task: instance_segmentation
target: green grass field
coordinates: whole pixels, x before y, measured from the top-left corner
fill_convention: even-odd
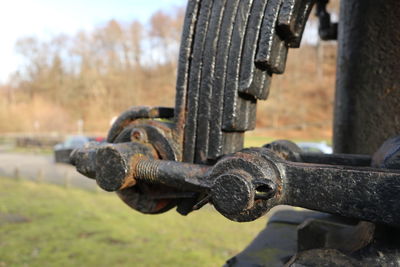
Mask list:
[[[220,266],[228,259],[247,245],[265,225],[267,219],[261,218],[255,222],[242,224],[232,222],[226,219],[209,207],[183,218],[174,211],[155,216],[139,214],[126,206],[113,194],[88,192],[77,189],[68,189],[51,185],[0,178],[0,266],[166,266]]]
[[[244,142],[244,147],[260,147],[268,143],[275,141],[275,139],[267,137],[257,136],[246,136]]]

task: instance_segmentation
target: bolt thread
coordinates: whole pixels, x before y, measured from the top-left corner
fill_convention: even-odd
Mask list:
[[[143,180],[149,182],[154,182],[157,178],[158,169],[160,164],[160,162],[156,160],[150,160],[142,159],[144,160],[139,160],[139,161],[136,165],[135,169],[135,173],[136,179],[141,180]]]

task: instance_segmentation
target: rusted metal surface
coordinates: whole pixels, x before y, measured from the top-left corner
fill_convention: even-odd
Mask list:
[[[78,171],[93,178],[95,178],[99,186],[107,191],[116,191],[119,197],[129,206],[144,213],[154,214],[166,211],[178,205],[177,200],[168,198],[164,199],[154,197],[167,194],[171,195],[179,193],[175,189],[162,185],[154,185],[138,182],[132,177],[133,168],[131,160],[132,157],[145,156],[149,158],[171,160],[178,160],[181,156],[178,145],[174,140],[171,120],[174,115],[174,110],[169,108],[134,107],[123,113],[115,122],[109,131],[108,140],[112,144],[104,144],[96,147],[87,147],[81,150],[76,151],[72,158]],[[163,118],[163,122],[158,120]]]
[[[138,154],[143,154],[149,158],[180,161],[191,163],[214,164],[219,157],[242,149],[245,131],[255,128],[256,103],[258,99],[267,99],[272,72],[282,73],[286,62],[287,49],[294,38],[287,38],[285,31],[275,32],[279,15],[289,11],[284,23],[289,23],[292,30],[291,34],[299,40],[309,13],[307,10],[312,6],[313,1],[304,1],[292,8],[281,9],[282,1],[266,1],[262,0],[230,1],[192,0],[188,3],[180,52],[176,90],[176,105],[174,109],[168,108],[133,107],[118,118],[109,131],[107,141],[116,145],[99,148],[97,164],[89,161],[94,159],[94,153],[88,150],[76,159],[77,168],[91,177],[95,177],[102,188],[109,191],[120,190],[133,185],[139,186],[132,176],[132,158]],[[183,198],[178,207],[184,214],[208,196],[198,194],[190,200]],[[257,50],[273,54],[267,54],[273,69],[257,63]],[[165,119],[169,122],[158,122],[154,119]],[[129,141],[136,144],[130,146]],[[131,151],[125,151],[129,146]],[[164,193],[168,194],[169,187]]]
[[[338,38],[340,43],[335,124],[335,152],[357,154],[304,154],[293,142],[281,140],[266,145],[262,148],[242,149],[245,132],[255,127],[255,114],[257,101],[267,99],[272,76],[284,72],[289,48],[299,47],[306,22],[313,6],[317,3],[316,13],[320,21],[319,34],[325,40],[337,38],[337,25],[332,22],[326,10],[327,0],[220,0],[189,0],[184,26],[178,68],[175,108],[134,107],[122,114],[110,129],[106,144],[88,146],[73,153],[72,159],[78,171],[93,179],[106,191],[115,191],[127,205],[143,213],[156,214],[177,207],[178,212],[185,215],[211,202],[223,216],[235,221],[251,221],[260,217],[277,205],[285,204],[324,212],[352,219],[345,222],[310,221],[300,226],[298,252],[287,264],[344,264],[360,266],[364,263],[390,263],[399,258],[400,243],[388,248],[388,238],[379,238],[379,234],[400,226],[400,210],[398,189],[400,185],[400,138],[389,139],[374,155],[370,156],[385,139],[399,134],[399,119],[397,110],[400,106],[396,80],[400,70],[398,25],[400,16],[399,1],[348,0],[342,2],[340,31]],[[375,256],[380,251],[384,251],[381,257]]]
[[[133,107],[122,114],[118,118],[113,124],[110,130],[107,137],[107,141],[111,143],[114,141],[124,128],[134,121],[138,119],[147,119],[158,118],[169,119],[173,118],[174,114],[174,109],[161,107],[147,107],[141,106],[139,107]]]
[[[225,157],[216,164],[211,172],[210,179],[215,183],[212,190],[213,193],[212,202],[216,208],[221,214],[230,219],[236,221],[250,221],[260,217],[270,210],[278,202],[281,187],[278,170],[274,168],[269,161],[264,159],[262,155],[252,150],[248,149]],[[230,176],[231,181],[227,180]]]
[[[139,183],[134,186],[123,189],[116,192],[123,202],[133,209],[145,214],[156,214],[163,213],[177,206],[177,202],[175,199],[167,198],[158,198],[166,194],[171,194],[171,192],[174,192],[172,188],[168,188],[164,186],[148,184]]]
[[[150,157],[154,157],[155,153],[145,146],[133,142],[131,143],[121,143],[102,147],[97,150],[96,157],[96,180],[99,186],[103,189],[111,192],[123,189],[135,185],[136,181],[133,176],[132,162],[131,157],[137,155],[141,155]]]
[[[211,201],[219,212],[231,220],[240,221],[248,221],[256,219],[278,204],[286,204],[374,222],[384,223],[394,225],[400,225],[400,207],[397,203],[398,199],[397,189],[400,184],[400,171],[369,168],[353,166],[315,164],[289,161],[278,157],[271,149],[247,149],[225,157],[217,162],[215,166],[200,165],[161,160],[153,160],[149,158],[134,156],[151,154],[146,148],[137,144],[128,143],[100,147],[96,154],[96,180],[101,187],[108,191],[114,191],[122,189],[128,185],[132,185],[137,181],[163,185],[183,191],[206,193],[211,196]],[[335,159],[333,154],[329,159]]]
[[[397,208],[390,202],[382,202],[385,194],[394,199],[394,187],[399,174],[394,171],[389,171],[365,168],[371,164],[371,157],[362,155],[328,155],[304,154],[288,142],[272,144],[261,150],[247,150],[219,159],[223,155],[240,150],[243,143],[243,132],[253,128],[256,99],[266,99],[271,74],[283,72],[288,47],[298,47],[306,20],[315,1],[309,0],[273,0],[268,2],[259,0],[217,2],[205,0],[200,1],[189,1],[181,50],[177,87],[177,103],[175,109],[167,108],[134,107],[121,115],[113,125],[108,136],[108,143],[97,148],[89,147],[74,153],[74,162],[80,172],[96,180],[101,187],[108,191],[117,191],[141,184],[156,183],[159,188],[165,187],[163,194],[177,196],[187,190],[200,193],[191,199],[192,204],[182,204],[190,210],[202,199],[207,199],[207,194],[221,213],[233,220],[252,220],[262,215],[277,203],[285,203],[347,216],[396,225],[400,221],[393,213]],[[325,0],[318,2],[318,14],[326,17]],[[182,161],[212,165],[186,165],[177,161]],[[353,199],[346,199],[345,194],[353,194]],[[370,205],[360,203],[366,199],[370,200]],[[167,119],[163,123],[154,119]],[[142,194],[152,193],[146,189]],[[271,154],[269,148],[278,154]],[[247,58],[234,56],[238,54]],[[188,203],[187,198],[181,200]]]

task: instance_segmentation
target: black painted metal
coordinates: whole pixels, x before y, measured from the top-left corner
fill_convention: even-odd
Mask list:
[[[343,154],[332,154],[310,153],[301,153],[297,155],[299,156],[300,162],[318,164],[335,165],[348,166],[367,167],[371,167],[371,156],[367,155]]]
[[[334,141],[334,152],[341,153],[372,154],[387,139],[397,135],[400,131],[400,85],[399,81],[400,65],[400,1],[394,0],[377,1],[373,0],[347,0],[341,2],[339,30],[339,50],[337,71],[338,73],[335,106]]]
[[[283,73],[289,46],[296,47],[295,42],[299,42],[308,16],[314,1],[289,1],[285,10],[281,12],[282,0],[273,0],[219,1],[203,0],[199,2],[189,0],[188,15],[185,23],[186,39],[182,41],[180,64],[178,76],[176,118],[178,143],[182,142],[183,154],[183,161],[188,162],[203,163],[212,162],[222,155],[240,150],[243,145],[243,133],[255,128],[256,104],[258,99],[267,99],[272,73]],[[278,18],[281,13],[282,18],[278,26]],[[278,32],[277,27],[284,29]]]
[[[283,2],[279,15],[277,29],[278,34],[286,41],[289,47],[299,47],[301,42],[302,37],[306,22],[313,6],[316,1],[314,0],[305,0],[301,1],[293,0],[288,0]]]
[[[400,171],[351,166],[314,164],[284,160],[268,148],[256,149],[247,149],[225,157],[212,167],[171,161],[151,159],[152,152],[148,147],[134,143],[122,143],[113,145],[102,145],[98,147],[95,156],[93,156],[95,173],[97,183],[104,189],[108,191],[120,190],[139,181],[143,182],[159,184],[185,191],[210,194],[211,200],[221,214],[232,220],[239,221],[247,221],[257,219],[277,204],[286,204],[335,214],[347,217],[400,226],[400,210],[398,189],[400,185]],[[365,165],[366,158],[361,156],[352,156],[331,155],[325,159],[335,162],[358,163]],[[89,149],[81,149],[79,153],[75,152],[74,162],[86,164],[81,158],[88,158],[85,153],[93,153],[93,147]],[[256,199],[256,196],[263,193],[265,197]],[[94,170],[87,170],[88,174],[92,174]]]
[[[318,0],[316,4],[316,15],[318,16],[319,20],[319,35],[322,40],[335,40],[337,39],[338,31],[338,23],[332,23],[330,14],[327,12],[326,7],[329,1],[330,0]]]
[[[240,1],[237,11],[234,22],[235,27],[233,27],[232,36],[228,58],[226,74],[226,81],[224,91],[224,104],[222,126],[222,130],[227,131],[233,131],[242,132],[253,129],[255,126],[255,120],[251,115],[255,116],[256,101],[251,97],[245,98],[238,96],[239,84],[239,76],[241,61],[242,57],[237,55],[242,55],[243,50],[247,49],[243,46],[248,21],[250,17],[250,13],[253,1],[249,0],[244,1]]]
[[[277,69],[275,64],[276,60],[276,57],[279,57],[281,52],[280,47],[283,42],[276,32],[276,28],[275,26],[277,22],[280,8],[283,0],[272,0],[267,5],[260,35],[259,48],[257,52],[256,59],[255,61],[258,67],[266,69],[272,73],[282,73],[284,69]]]
[[[390,172],[378,169],[374,169],[338,166],[318,166],[306,164],[287,163],[279,163],[277,167],[284,168],[285,172],[283,179],[283,196],[282,203],[330,213],[352,218],[387,224],[400,225],[400,206],[397,204],[399,200],[397,189],[400,178],[400,172]]]
[[[116,191],[120,198],[132,208],[144,213],[157,214],[176,207],[178,212],[185,215],[211,202],[223,216],[235,221],[249,221],[257,219],[276,205],[287,204],[381,224],[377,229],[385,233],[392,229],[387,225],[400,227],[399,189],[400,185],[400,138],[389,139],[373,156],[357,154],[372,154],[382,142],[392,135],[398,135],[400,128],[400,96],[398,77],[400,70],[400,2],[396,0],[377,1],[371,0],[342,0],[339,40],[340,44],[335,119],[335,152],[356,153],[331,155],[302,153],[294,143],[282,140],[257,148],[242,150],[244,132],[255,128],[256,100],[265,100],[268,96],[272,74],[284,73],[288,48],[299,46],[306,21],[315,2],[320,23],[319,33],[322,39],[336,39],[337,25],[332,23],[326,9],[327,0],[189,0],[185,21],[179,61],[175,109],[165,108],[135,107],[122,114],[111,128],[106,144],[88,146],[73,152],[72,160],[79,172],[96,180],[100,187],[108,191]],[[350,226],[323,222],[313,221],[300,227],[299,238],[302,251],[291,262],[319,262],[326,255],[330,256],[329,263],[357,263],[356,258],[368,263],[381,263],[398,262],[398,244],[390,243],[388,236],[381,238],[373,223],[362,222],[353,228],[351,245],[343,239],[333,240],[332,234],[347,235]],[[346,255],[333,251],[311,250],[333,245],[334,249],[345,250]],[[308,239],[313,236],[321,239],[317,243]],[[357,250],[358,255],[347,256]]]
[[[184,160],[188,162],[193,162],[196,146],[196,134],[199,115],[198,112],[199,106],[200,90],[202,79],[203,59],[209,55],[205,55],[205,45],[209,22],[212,11],[213,1],[209,0],[202,0],[201,5],[200,12],[196,22],[196,28],[194,37],[193,52],[190,59],[191,63],[188,90],[188,97],[186,109],[187,114],[185,122],[184,149]]]
[[[198,119],[196,133],[195,153],[194,162],[206,162],[208,158],[210,138],[210,130],[212,102],[213,95],[221,89],[214,87],[217,56],[219,46],[220,37],[224,35],[221,31],[221,25],[224,15],[226,7],[226,0],[219,1],[215,1],[210,20],[210,24],[208,32],[207,32],[205,49],[206,54],[203,58],[203,68],[200,92],[198,110]]]
[[[225,10],[221,26],[221,34],[219,39],[215,69],[215,78],[212,83],[213,87],[213,92],[211,102],[211,109],[209,121],[210,125],[209,138],[210,142],[208,148],[208,153],[212,159],[222,155],[223,151],[228,150],[229,144],[240,149],[242,145],[240,135],[244,135],[241,133],[232,133],[228,139],[230,142],[225,142],[226,136],[222,131],[222,126],[224,102],[227,101],[224,97],[224,90],[226,82],[226,75],[229,50],[232,38],[232,34],[236,12],[240,1],[236,0],[227,0]],[[240,142],[235,142],[238,138]]]
[[[397,173],[367,168],[371,163],[370,156],[354,155],[321,155],[301,153],[294,145],[286,141],[276,142],[266,147],[275,151],[281,158],[267,153],[268,149],[248,150],[217,160],[221,156],[241,149],[243,142],[243,132],[254,127],[256,99],[266,98],[271,73],[283,72],[288,46],[295,46],[299,40],[313,1],[289,1],[273,0],[266,2],[256,0],[215,2],[210,0],[190,1],[186,20],[177,87],[177,105],[175,114],[172,109],[140,107],[131,109],[121,115],[110,131],[108,141],[118,144],[103,145],[97,148],[89,147],[74,153],[73,159],[79,171],[95,179],[102,188],[109,191],[122,190],[136,184],[137,180],[141,183],[155,182],[168,187],[163,193],[177,195],[172,189],[196,191],[211,195],[211,199],[222,214],[233,220],[251,220],[263,215],[271,206],[271,198],[278,202],[271,192],[280,193],[281,202],[368,220],[396,224],[400,221],[394,215],[388,216],[396,209],[382,202],[384,192],[391,203],[395,197],[390,189],[396,187]],[[374,210],[384,206],[380,213],[356,212],[365,208],[360,202],[368,197]],[[209,175],[210,167],[163,161],[167,159],[210,164],[217,162]],[[171,119],[174,114],[175,124],[153,121],[158,118]],[[354,198],[340,202],[340,197],[353,192]],[[282,188],[276,192],[279,183],[276,172],[280,173]],[[223,184],[227,185],[226,176],[235,182],[223,189]],[[240,205],[241,193],[248,196]],[[269,175],[264,173],[269,165]],[[138,156],[146,156],[146,161]],[[239,188],[244,185],[244,192]]]
[[[259,100],[266,100],[268,96],[270,83],[272,75],[267,72],[263,71],[255,67],[254,60],[256,55],[258,44],[260,34],[259,34],[264,16],[264,12],[267,2],[263,0],[254,0],[251,12],[252,15],[249,17],[245,34],[243,46],[244,47],[241,59],[239,81],[239,92],[248,94]]]

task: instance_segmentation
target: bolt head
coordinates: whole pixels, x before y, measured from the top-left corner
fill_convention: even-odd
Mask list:
[[[253,206],[254,202],[255,191],[253,186],[251,182],[251,176],[247,173],[240,170],[235,171],[220,175],[215,181],[213,186],[211,190],[212,197],[212,201],[217,210],[224,215],[235,215],[239,214]]]
[[[140,128],[133,128],[131,132],[131,140],[135,142],[147,142],[147,134],[145,130]]]
[[[129,163],[122,153],[112,146],[107,146],[98,150],[96,156],[96,181],[99,186],[104,190],[111,192],[116,191],[124,185],[126,178],[130,171]]]

